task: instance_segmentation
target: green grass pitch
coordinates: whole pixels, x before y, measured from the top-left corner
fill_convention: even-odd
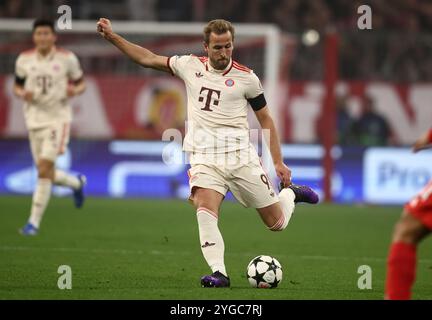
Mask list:
[[[33,237],[22,237],[17,231],[27,220],[31,197],[4,197],[0,198],[0,299],[263,299],[383,299],[386,257],[393,225],[400,214],[401,207],[321,205],[299,205],[287,229],[282,232],[274,233],[267,230],[254,210],[244,208],[236,203],[224,202],[219,224],[225,240],[226,265],[231,278],[232,287],[228,289],[200,288],[199,277],[209,272],[200,250],[197,226],[194,210],[186,201],[89,198],[81,211],[73,208],[71,198],[53,198],[45,215],[40,235]],[[284,275],[282,283],[275,289],[256,289],[249,287],[245,274],[246,266],[251,259],[260,254],[272,255],[282,263]],[[432,242],[427,238],[418,250],[417,278],[413,299],[432,299]],[[72,270],[72,290],[60,290],[57,286],[59,265],[69,265]],[[362,264],[372,268],[372,289],[361,290],[356,286],[360,275],[357,271]]]

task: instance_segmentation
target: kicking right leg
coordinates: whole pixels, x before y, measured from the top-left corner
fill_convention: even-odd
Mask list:
[[[299,202],[305,202],[314,204],[318,202],[318,196],[310,187],[291,184],[291,185],[285,188],[281,184],[279,196],[279,202],[262,208],[257,208],[258,211],[263,221],[271,231],[281,231],[285,229],[291,218],[295,208],[295,204]]]
[[[259,213],[261,218],[270,231],[280,231],[284,230],[287,226],[290,220],[295,208],[295,202],[294,204],[295,195],[291,189],[283,189],[279,195],[279,201],[266,207],[261,208],[257,208],[258,213]]]

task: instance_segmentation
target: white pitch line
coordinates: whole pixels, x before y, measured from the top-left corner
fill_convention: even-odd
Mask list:
[[[12,246],[0,246],[0,251],[42,251],[65,252],[94,253],[118,254],[149,255],[191,255],[195,253],[189,251],[168,251],[153,250],[149,251],[122,249],[100,249],[78,248],[58,247],[54,248],[40,247]],[[278,254],[276,255],[288,258],[324,261],[362,261],[385,262],[387,258],[373,257],[353,257],[333,256],[311,255],[300,255]],[[256,255],[256,253],[243,252],[239,253],[230,252],[225,255],[232,256],[245,256],[250,257]],[[418,262],[428,264],[432,263],[432,259],[419,259]]]

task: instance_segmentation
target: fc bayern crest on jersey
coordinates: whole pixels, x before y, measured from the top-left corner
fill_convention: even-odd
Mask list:
[[[227,79],[225,82],[226,86],[231,87],[233,86],[235,82],[234,81],[233,79]]]

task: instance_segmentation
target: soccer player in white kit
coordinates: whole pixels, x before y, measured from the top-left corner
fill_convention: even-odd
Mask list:
[[[55,47],[56,35],[53,22],[49,20],[37,19],[33,25],[33,41],[36,48],[21,53],[16,60],[14,94],[24,101],[24,113],[25,121],[29,134],[30,145],[33,159],[37,167],[38,175],[37,183],[33,195],[30,217],[27,224],[19,231],[24,235],[37,235],[43,215],[50,199],[52,184],[67,186],[73,190],[74,202],[76,207],[82,207],[84,200],[83,188],[86,182],[85,176],[81,174],[74,176],[55,168],[55,162],[57,157],[66,151],[69,140],[70,125],[72,118],[72,111],[67,99],[80,94],[86,89],[82,71],[77,58],[72,52]]]
[[[98,31],[101,35],[134,61],[143,66],[171,73],[184,81],[187,92],[188,117],[187,132],[183,146],[190,158],[189,182],[191,191],[190,199],[196,208],[201,247],[204,257],[213,272],[201,278],[201,286],[206,287],[230,287],[230,282],[224,262],[224,242],[218,226],[219,209],[228,189],[243,206],[256,208],[266,226],[273,231],[279,231],[286,228],[297,202],[318,203],[318,195],[307,186],[292,185],[291,180],[291,171],[283,162],[279,141],[274,124],[268,109],[260,81],[254,73],[246,67],[232,60],[234,29],[230,22],[223,20],[211,20],[204,29],[204,48],[208,57],[199,57],[192,55],[166,57],[157,55],[147,49],[131,43],[113,32],[110,21],[102,17],[97,24]],[[247,120],[247,112],[250,104],[262,128],[270,132],[269,146],[276,172],[281,181],[281,189],[279,195],[275,193],[269,179],[263,169],[256,151],[249,141],[249,128]]]

